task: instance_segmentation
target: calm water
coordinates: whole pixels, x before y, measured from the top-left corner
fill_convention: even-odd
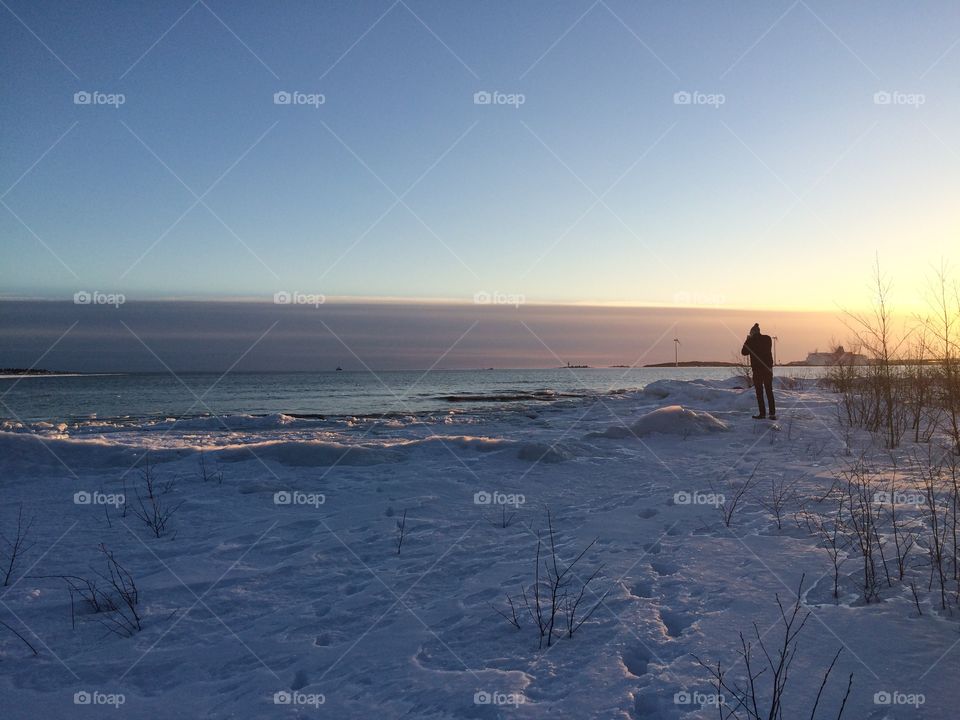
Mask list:
[[[144,374],[0,379],[0,418],[27,422],[80,420],[92,418],[109,419],[174,418],[210,415],[258,415],[280,413],[297,416],[338,416],[496,409],[570,401],[598,394],[634,390],[660,379],[722,379],[734,375],[734,368],[614,368],[606,369],[500,370],[435,370],[427,374],[417,371],[287,373],[234,373],[223,376],[214,373]],[[817,368],[777,368],[777,374],[816,376]]]

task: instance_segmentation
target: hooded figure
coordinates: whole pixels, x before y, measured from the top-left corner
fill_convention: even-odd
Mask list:
[[[753,416],[754,419],[765,419],[767,415],[764,399],[764,393],[769,404],[770,412],[769,419],[776,419],[775,401],[772,388],[773,372],[772,339],[769,335],[762,334],[757,322],[751,329],[741,351],[742,356],[749,356],[759,410],[758,415]]]

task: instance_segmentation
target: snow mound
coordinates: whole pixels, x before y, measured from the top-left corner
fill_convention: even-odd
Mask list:
[[[464,435],[431,435],[423,439],[411,441],[407,444],[411,446],[421,446],[429,449],[432,445],[438,445],[482,452],[490,452],[504,449],[505,446],[512,445],[513,441],[498,438]]]
[[[214,457],[225,462],[240,462],[257,458],[261,460],[272,460],[282,465],[292,467],[313,467],[339,465],[354,466],[365,466],[402,461],[403,454],[382,446],[373,446],[325,441],[269,441],[267,442],[249,443],[229,446],[215,451]]]
[[[644,394],[652,399],[660,401],[669,399],[671,403],[706,405],[728,409],[747,410],[755,406],[755,395],[752,387],[747,387],[745,379],[739,378],[730,378],[722,381],[713,381],[701,380],[691,381],[661,380],[651,383],[644,388]]]
[[[705,411],[697,411],[678,405],[670,405],[644,414],[628,428],[622,425],[609,427],[605,431],[592,434],[593,437],[620,438],[632,436],[642,437],[651,434],[669,434],[686,436],[699,435],[728,430],[727,424]]]
[[[535,462],[554,463],[563,462],[572,459],[575,454],[557,445],[552,446],[544,443],[529,442],[527,443],[522,443],[517,454],[518,459]]]
[[[575,457],[575,453],[568,449],[542,442],[524,442],[503,438],[459,435],[455,436],[432,435],[422,440],[417,440],[406,443],[404,447],[412,447],[419,446],[427,448],[435,444],[445,445],[448,449],[452,448],[487,453],[515,448],[517,458],[526,461],[550,463],[557,463],[566,461]]]
[[[26,432],[0,432],[0,457],[12,466],[20,464],[26,467],[43,466],[78,468],[131,467],[143,455],[143,449],[114,443],[100,437],[81,439],[74,439],[66,437],[46,437]],[[159,449],[151,453],[151,462],[165,462],[177,460],[190,451],[185,449]]]
[[[246,430],[269,430],[283,428],[308,423],[302,419],[281,413],[263,415],[242,414],[219,416],[213,415],[188,418],[171,418],[151,424],[148,429],[155,430],[213,430],[218,431],[226,429],[231,431]]]
[[[691,401],[710,402],[722,399],[729,398],[747,388],[746,382],[740,378],[731,378],[724,381],[710,381],[702,380],[684,381],[664,379],[650,383],[644,389],[644,394],[659,399],[670,397],[681,398]]]

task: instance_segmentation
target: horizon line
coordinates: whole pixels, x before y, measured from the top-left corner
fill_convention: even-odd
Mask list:
[[[705,304],[674,304],[652,301],[543,300],[529,301],[520,293],[493,293],[498,295],[513,296],[514,301],[491,300],[485,301],[452,297],[385,296],[355,295],[328,295],[295,290],[285,292],[289,295],[309,296],[322,299],[317,305],[428,306],[475,307],[498,307],[518,309],[522,307],[549,308],[644,309],[725,311],[730,312],[775,312],[805,314],[828,314],[843,313],[845,309],[805,308],[778,306],[753,307],[715,303]],[[162,304],[167,303],[254,304],[283,306],[316,305],[313,302],[277,302],[274,295],[203,295],[131,296],[126,293],[94,290],[81,292],[93,292],[124,297],[123,303],[129,302]],[[72,297],[75,293],[65,296],[0,295],[0,302],[70,303],[81,305],[90,303],[77,303]]]

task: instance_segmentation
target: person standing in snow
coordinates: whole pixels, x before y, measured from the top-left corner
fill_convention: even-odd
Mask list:
[[[769,418],[775,420],[776,416],[775,402],[772,388],[773,372],[772,339],[769,335],[761,334],[759,324],[755,323],[752,327],[741,351],[742,356],[749,356],[759,410],[758,414],[753,416],[754,419],[765,419],[767,415],[764,400],[764,391],[768,402],[770,411]]]

